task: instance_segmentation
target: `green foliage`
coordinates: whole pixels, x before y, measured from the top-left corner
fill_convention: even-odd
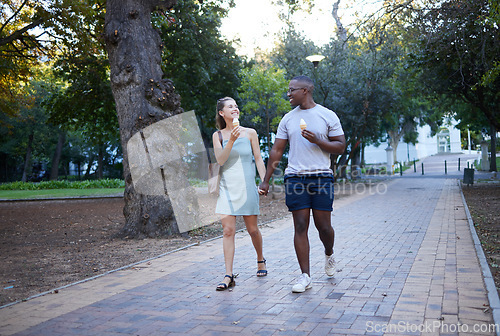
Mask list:
[[[117,163],[121,152],[118,133],[118,123],[109,83],[109,67],[101,36],[104,25],[105,1],[100,0],[36,1],[21,1],[7,0],[1,8],[0,22],[6,26],[0,31],[0,103],[1,109],[0,122],[2,137],[0,144],[5,160],[18,167],[22,165],[26,151],[27,129],[18,126],[24,120],[36,120],[33,126],[53,128],[45,133],[51,140],[35,143],[33,159],[49,161],[54,147],[55,136],[61,129],[69,133],[62,159],[66,165],[69,160],[81,166],[87,162],[90,167],[96,159],[94,154],[100,153],[108,169],[108,176],[116,176],[121,164]],[[183,99],[184,110],[195,110],[199,118],[203,136],[211,133],[214,127],[215,101],[222,96],[231,95],[237,98],[238,76],[242,63],[229,43],[221,38],[218,28],[232,1],[208,1],[180,0],[173,10],[166,13],[157,12],[153,18],[155,25],[160,28],[165,47],[164,60],[165,76],[173,79]],[[36,99],[28,93],[26,84],[35,66],[39,64],[36,59],[43,52],[45,62],[48,58],[53,66],[57,81],[48,74],[45,94]],[[28,26],[38,27],[41,38],[21,29]],[[31,42],[20,49],[16,43],[24,41]],[[7,51],[16,47],[21,53],[14,55]],[[5,43],[3,38],[16,37],[11,43]],[[24,105],[26,117],[20,116],[19,111]],[[49,33],[56,38],[46,39]],[[44,156],[37,154],[43,150]],[[40,112],[38,118],[33,114]],[[43,139],[36,135],[34,139]]]
[[[315,73],[311,63],[305,58],[310,55],[321,53],[320,49],[314,45],[312,41],[308,40],[302,36],[295,30],[291,29],[284,34],[276,48],[274,49],[270,58],[271,64],[280,69],[284,69],[286,78],[289,80],[294,77],[301,75],[306,75],[314,79],[316,74],[322,71]]]
[[[416,142],[416,126],[425,123],[438,124],[442,109],[435,109],[426,97],[422,84],[417,81],[415,73],[409,70],[407,65],[404,21],[395,20],[393,16],[387,16],[367,22],[359,27],[360,34],[351,36],[347,42],[332,39],[329,44],[319,48],[292,29],[287,31],[271,59],[275,65],[286,70],[287,76],[307,75],[315,81],[314,100],[336,112],[340,119],[348,142],[346,156],[343,160],[356,156],[361,144],[377,143],[386,137],[389,131],[410,142]],[[326,57],[315,70],[306,57],[313,54],[320,54]]]
[[[75,0],[69,0],[65,1],[5,0],[0,7],[0,61],[0,110],[4,113],[11,115],[15,114],[19,108],[30,104],[23,99],[22,89],[29,79],[33,69],[44,60],[51,59],[64,53],[75,53],[76,48],[86,53],[98,46],[97,37],[100,35],[98,29],[103,26],[104,1],[92,0],[79,1]]]
[[[401,139],[407,143],[416,143],[418,135],[417,126],[429,125],[434,133],[442,122],[445,109],[433,100],[425,87],[419,80],[421,69],[409,67],[407,57],[407,43],[417,38],[406,30],[406,17],[395,20],[386,15],[379,19],[379,26],[382,22],[384,26],[384,34],[380,41],[380,51],[387,50],[392,54],[391,60],[387,66],[391,71],[385,82],[389,92],[388,96],[390,100],[386,107],[382,112],[382,130],[389,135],[389,142],[394,149],[394,153],[398,152],[397,147]]]
[[[0,80],[1,132],[15,135],[0,144],[8,162],[18,164],[22,163],[26,150],[26,140],[29,134],[34,134],[33,159],[47,162],[51,159],[54,149],[54,140],[58,133],[71,129],[80,131],[87,140],[95,146],[101,146],[106,141],[115,142],[118,137],[118,125],[108,78],[108,65],[100,38],[104,20],[104,1],[94,0],[37,1],[27,0],[23,1],[7,0],[0,8]],[[37,72],[40,67],[44,68],[47,64],[54,65],[59,81],[55,80],[50,72],[45,71],[41,77]],[[37,89],[38,95],[33,94],[33,78],[39,81],[44,90]],[[2,179],[10,179],[11,175],[6,178],[2,173]]]
[[[118,121],[115,110],[115,105],[109,81],[109,67],[108,60],[102,56],[88,55],[79,57],[63,58],[58,60],[55,65],[55,74],[62,80],[64,84],[55,89],[45,101],[44,106],[49,114],[49,121],[54,124],[63,126],[68,129],[77,130],[95,146],[118,138]]]
[[[166,77],[173,80],[177,91],[182,98],[182,106],[185,111],[194,110],[197,115],[203,137],[209,141],[215,126],[215,112],[217,99],[227,96],[231,96],[238,100],[238,94],[237,89],[239,85],[238,73],[242,66],[242,61],[236,54],[235,50],[230,43],[222,38],[219,31],[221,20],[227,13],[227,8],[223,7],[224,2],[219,0],[211,1],[179,0],[171,11],[164,13],[157,13],[153,18],[154,24],[160,28],[160,34],[164,43],[163,62],[163,70]]]
[[[284,98],[288,83],[285,77],[284,71],[274,67],[267,68],[261,65],[255,65],[250,68],[241,69],[240,75],[242,79],[241,85],[239,89],[243,104],[240,118],[243,125],[256,129],[267,144],[265,151],[269,153],[271,141],[271,133],[276,132],[277,127],[281,118],[290,108],[288,100]]]
[[[377,45],[380,40],[379,36],[360,38],[352,38],[348,44],[332,39],[329,44],[319,48],[291,30],[283,37],[283,44],[278,47],[272,59],[278,66],[286,69],[288,76],[307,75],[313,79],[315,83],[314,99],[318,103],[336,112],[340,119],[348,142],[348,148],[346,153],[353,153],[357,151],[361,142],[377,141],[383,134],[381,124],[383,115],[388,109],[395,98],[390,81],[394,73],[394,60],[398,58],[395,50],[388,44]],[[305,58],[312,54],[320,54],[326,57],[316,68]]]
[[[65,180],[35,182],[20,182],[20,181],[8,183],[0,184],[0,190],[33,190],[56,189],[85,189],[108,188],[121,188],[125,186],[124,181],[120,179],[101,179],[99,180],[69,181]]]
[[[34,3],[30,2],[23,7],[19,1],[11,0],[5,0],[0,7],[0,42],[0,111],[8,116],[15,116],[21,107],[29,107],[31,102],[23,93],[23,86],[29,81],[30,69],[38,63],[36,58],[41,55],[40,49],[36,42],[31,38],[20,39],[15,37],[17,33],[31,23],[31,19],[35,14]],[[19,35],[27,37],[31,36],[28,32]]]
[[[66,129],[79,131],[94,147],[118,139],[118,122],[115,110],[115,106],[109,81],[109,63],[100,38],[104,23],[104,1],[88,0],[85,1],[68,1],[58,5],[54,4],[50,11],[53,15],[57,15],[59,19],[52,22],[49,28],[58,36],[62,37],[60,46],[65,51],[58,56],[53,68],[55,76],[60,80],[60,85],[52,91],[50,96],[45,100],[44,105],[49,114],[49,121],[54,124],[62,126]]]
[[[41,162],[50,160],[53,152],[59,130],[59,128],[47,122],[48,118],[46,113],[41,104],[51,89],[50,78],[46,70],[42,69],[33,74],[33,78],[24,88],[23,94],[30,97],[32,102],[30,107],[23,107],[14,115],[0,114],[0,152],[5,159],[3,175],[0,177],[4,180],[20,179],[23,172],[16,167],[22,167],[24,163],[29,144],[29,138],[33,139],[31,145],[32,149],[31,162]],[[27,176],[30,177],[30,169],[31,165],[28,166]]]
[[[497,28],[500,26],[500,0],[489,0],[489,15],[485,16],[484,19],[485,23]],[[500,61],[496,60],[498,61],[494,61],[493,65],[483,76],[481,81],[481,85],[486,86],[494,82],[500,75]]]
[[[498,24],[490,24],[486,18],[490,15],[488,0],[469,1],[465,0],[447,0],[432,6],[426,11],[415,17],[412,27],[416,35],[421,37],[418,42],[413,45],[414,64],[423,69],[421,79],[423,83],[433,89],[436,93],[448,96],[448,100],[465,102],[470,107],[457,109],[457,118],[467,120],[473,125],[484,122],[481,126],[486,130],[490,129],[490,125],[494,125],[498,131],[500,127],[500,94],[500,78],[490,77],[488,81],[483,80],[493,73],[500,60],[500,35]],[[471,113],[476,114],[480,111],[484,116],[470,117]],[[457,102],[449,105],[457,105]]]
[[[395,56],[390,49],[386,49],[384,44],[378,48],[369,48],[374,41],[362,39],[355,39],[349,45],[343,46],[339,41],[332,41],[329,48],[325,48],[325,54],[327,61],[318,67],[319,79],[318,94],[322,97],[324,105],[336,112],[341,120],[349,146],[349,151],[357,150],[360,142],[376,141],[382,134],[381,122],[383,114],[394,100],[393,92],[390,87],[388,82],[394,71],[392,62]],[[327,67],[325,72],[320,71]]]

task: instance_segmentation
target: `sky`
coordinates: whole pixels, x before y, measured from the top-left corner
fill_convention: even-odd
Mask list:
[[[279,7],[272,5],[271,0],[235,0],[236,6],[230,10],[227,17],[222,21],[221,34],[230,40],[237,38],[241,39],[241,45],[235,45],[238,55],[246,55],[250,57],[254,56],[254,49],[258,47],[263,50],[272,50],[277,35],[284,26],[278,17]],[[311,14],[300,12],[296,13],[293,18],[298,30],[302,31],[307,38],[319,45],[326,44],[334,34],[336,26],[331,13],[335,0],[314,0],[315,5]],[[383,0],[341,0],[338,13],[342,23],[346,27],[355,22],[356,13],[363,15],[369,14],[380,8]]]

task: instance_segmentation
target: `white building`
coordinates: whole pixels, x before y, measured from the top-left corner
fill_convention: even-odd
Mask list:
[[[460,130],[454,127],[457,123],[453,118],[440,127],[440,132],[431,137],[431,131],[430,126],[426,125],[417,129],[419,135],[417,141],[416,145],[406,144],[401,140],[397,148],[396,160],[400,162],[411,161],[415,159],[422,159],[426,157],[440,153],[458,153],[462,152]],[[371,145],[364,148],[364,159],[366,164],[381,164],[387,162],[386,148],[388,147],[388,142],[382,142],[379,146]]]

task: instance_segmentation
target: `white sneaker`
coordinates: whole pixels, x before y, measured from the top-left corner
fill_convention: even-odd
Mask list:
[[[327,255],[325,255],[325,271],[328,276],[333,276],[335,273],[335,265],[336,267],[334,256],[333,254],[329,256]]]
[[[308,289],[312,288],[311,282],[312,283],[311,277],[306,273],[302,273],[297,280],[296,284],[292,287],[292,292],[297,293],[301,293]]]

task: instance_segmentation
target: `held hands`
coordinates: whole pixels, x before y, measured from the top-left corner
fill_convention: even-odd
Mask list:
[[[263,182],[259,185],[258,189],[258,193],[261,195],[267,195],[268,193],[269,187],[269,183],[267,182]]]

